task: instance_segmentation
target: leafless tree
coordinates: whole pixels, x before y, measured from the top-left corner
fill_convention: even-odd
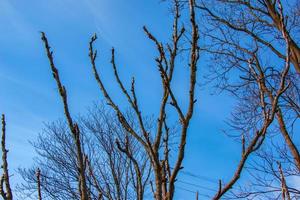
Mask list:
[[[299,16],[293,6],[289,6],[288,2],[263,0],[259,1],[245,1],[218,0],[214,1],[197,1],[197,6],[207,24],[202,33],[206,40],[203,50],[211,55],[211,66],[208,78],[215,83],[218,89],[228,91],[236,97],[238,102],[230,124],[242,143],[242,158],[232,179],[225,186],[220,183],[219,190],[214,199],[219,199],[235,185],[245,167],[247,161],[265,142],[265,137],[272,137],[273,128],[278,127],[274,133],[280,133],[283,138],[295,165],[299,173],[300,167],[300,159],[298,147],[292,137],[293,127],[299,117],[298,113],[299,103],[299,48],[297,42],[297,37]],[[289,8],[288,12],[282,8]],[[293,68],[289,67],[291,62]]]
[[[84,158],[86,166],[86,175],[89,199],[115,200],[120,200],[143,199],[149,189],[150,165],[145,153],[141,150],[138,144],[133,139],[120,125],[115,117],[102,105],[95,105],[90,108],[86,116],[80,116],[77,121],[82,134],[80,139],[85,153]],[[35,160],[35,165],[30,169],[20,169],[20,173],[24,179],[24,183],[17,188],[26,197],[34,197],[38,180],[34,175],[35,166],[39,166],[42,172],[40,182],[43,199],[79,199],[80,195],[76,187],[78,180],[77,173],[75,144],[65,122],[61,121],[48,124],[33,145],[37,152],[38,156]],[[123,145],[125,138],[129,138],[127,144],[129,149],[133,152],[132,158],[138,163],[137,167],[128,156],[119,151],[115,142],[117,139]],[[127,114],[127,120],[132,121],[130,111]],[[141,181],[138,189],[136,179]],[[140,174],[135,174],[136,167]],[[133,120],[131,125],[135,126]]]
[[[32,143],[38,156],[35,160],[33,168],[27,169],[19,169],[19,172],[24,180],[21,185],[18,185],[18,190],[22,196],[20,197],[38,198],[36,193],[38,180],[36,176],[36,169],[39,168],[42,172],[40,176],[41,191],[43,192],[43,199],[80,199],[80,194],[78,190],[78,175],[76,149],[72,136],[69,131],[66,123],[62,121],[58,121],[58,122],[46,124],[44,129],[35,142]]]
[[[150,166],[149,160],[145,152],[141,149],[139,144],[120,124],[117,119],[113,114],[106,111],[101,107],[95,108],[89,111],[89,118],[83,119],[83,124],[86,129],[94,134],[97,142],[100,146],[105,156],[102,159],[103,164],[97,166],[99,173],[105,178],[105,167],[111,173],[112,179],[108,177],[106,181],[115,183],[105,186],[113,189],[102,189],[102,193],[106,197],[116,192],[116,196],[112,196],[112,199],[135,199],[140,200],[144,199],[146,187],[149,186],[149,180],[151,167]],[[132,112],[126,112],[126,118],[134,128],[136,125],[136,121],[134,120]],[[146,119],[150,129],[152,124],[150,119]],[[126,149],[121,148],[125,145]],[[135,194],[130,194],[131,191]],[[105,165],[105,163],[110,163]]]
[[[157,129],[154,133],[145,127],[142,111],[139,106],[135,88],[135,82],[133,78],[130,93],[125,87],[119,76],[115,60],[115,51],[113,48],[111,62],[114,72],[116,80],[123,94],[127,99],[131,107],[134,111],[139,125],[139,130],[131,126],[120,107],[114,102],[106,88],[96,67],[96,63],[97,51],[94,50],[94,44],[97,38],[96,34],[92,37],[89,46],[90,58],[94,75],[97,82],[107,102],[114,110],[122,126],[126,130],[140,143],[147,153],[151,161],[155,179],[155,188],[153,188],[154,198],[157,200],[169,200],[173,199],[175,190],[175,184],[178,173],[182,167],[189,124],[193,114],[195,101],[195,89],[197,74],[197,69],[199,54],[198,39],[199,41],[198,27],[195,10],[195,4],[194,0],[190,0],[188,8],[190,25],[180,27],[179,23],[181,14],[181,1],[174,0],[174,22],[173,27],[172,42],[165,45],[161,42],[144,26],[144,30],[149,39],[153,41],[157,48],[159,56],[156,59],[158,69],[161,77],[163,94],[161,100],[160,111],[156,125]],[[182,41],[183,35],[187,37],[188,43],[189,58],[186,65],[189,66],[190,73],[189,82],[188,104],[186,114],[184,111],[184,107],[179,105],[177,98],[174,93],[172,86],[174,70],[177,65],[176,58],[181,50],[179,43]],[[169,100],[177,112],[179,120],[181,124],[180,137],[178,142],[179,146],[176,158],[172,168],[169,158],[169,129],[167,123],[168,109],[167,104]],[[126,143],[124,147],[119,148],[126,153]],[[164,145],[164,151],[160,152],[161,145]],[[184,35],[186,27],[190,33]]]

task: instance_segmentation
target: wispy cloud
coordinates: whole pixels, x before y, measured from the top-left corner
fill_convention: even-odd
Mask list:
[[[2,0],[4,1],[0,1],[0,8],[1,12],[0,23],[2,24],[1,33],[1,38],[4,39],[10,38],[10,40],[20,40],[32,41],[34,36],[33,34],[34,30],[31,24],[27,22],[17,9],[15,7],[12,2],[7,0]]]
[[[85,0],[83,1],[87,9],[91,14],[93,17],[93,22],[97,31],[97,33],[101,35],[101,40],[105,41],[108,45],[113,46],[112,37],[112,36],[107,27],[110,23],[109,19],[107,19],[108,15],[107,11],[110,9],[106,9],[104,8],[108,6],[108,3],[107,2],[91,0]]]

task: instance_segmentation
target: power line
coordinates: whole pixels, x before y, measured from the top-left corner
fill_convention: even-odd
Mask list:
[[[192,186],[196,186],[195,187],[203,189],[214,192],[218,192],[216,190],[208,187],[197,184],[184,181],[179,180],[176,182],[178,182]]]
[[[219,180],[211,178],[204,176],[196,175],[189,172],[183,171],[181,171],[181,173],[188,176],[193,177],[197,179],[206,181],[212,183],[217,184],[215,183],[220,181]],[[198,185],[193,183],[190,183],[186,182],[186,184],[194,185],[195,186],[199,187],[203,187],[203,190],[205,186]],[[211,189],[213,188],[207,188],[207,190],[210,190],[216,192],[218,191]],[[232,189],[237,189],[237,188],[232,186]],[[222,187],[223,186],[226,184],[222,183]],[[179,183],[179,180],[178,181]]]
[[[185,191],[196,194],[196,192],[182,187],[178,186],[175,187],[177,188]]]
[[[184,188],[179,186],[176,186],[176,188],[181,190],[195,194],[197,194],[197,192],[193,191],[189,189]],[[210,196],[205,194],[198,193],[198,195],[201,196],[205,197],[210,198]]]
[[[181,171],[182,174],[192,177],[202,180],[216,184],[214,183],[218,183],[218,181],[219,180],[208,177],[194,174],[190,172],[185,171]]]
[[[216,184],[217,183],[219,183],[219,179],[212,178],[205,176],[197,175],[187,171],[182,170],[181,172],[184,176],[185,175],[196,178],[202,180]],[[235,187],[231,187],[234,189],[235,189]],[[224,186],[224,182],[222,185]],[[215,189],[214,191],[216,191]]]
[[[181,170],[181,173],[184,175],[195,178],[201,180],[202,180],[215,184],[219,182],[219,180],[214,178],[211,178],[206,176],[193,174],[193,173],[183,170]],[[178,182],[179,182],[190,185],[196,187],[208,190],[213,192],[217,192],[218,191],[211,188],[203,186],[196,184],[183,181],[178,180]],[[198,195],[207,197],[211,198],[208,195],[200,194]],[[187,190],[189,189],[181,188],[179,185],[179,189],[183,189]],[[191,192],[196,193],[195,191],[188,190]],[[232,189],[236,189],[236,187],[232,187]],[[172,169],[175,169],[171,167],[169,167]],[[221,185],[224,186],[224,183]],[[224,196],[226,196],[225,194]]]

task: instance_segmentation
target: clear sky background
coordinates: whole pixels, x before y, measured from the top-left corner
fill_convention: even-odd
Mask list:
[[[162,3],[158,0],[66,0],[29,0],[25,1],[15,0],[0,0],[0,112],[5,113],[7,118],[7,145],[10,150],[9,155],[10,172],[14,174],[12,180],[14,185],[20,181],[15,170],[19,167],[27,167],[31,165],[35,153],[28,141],[33,141],[43,127],[43,123],[63,118],[63,110],[40,37],[39,31],[45,31],[54,51],[55,60],[61,74],[62,80],[68,90],[70,106],[72,114],[84,113],[86,108],[92,105],[92,101],[101,101],[103,98],[93,77],[88,56],[88,42],[92,34],[96,32],[99,37],[97,48],[99,52],[98,65],[105,83],[114,98],[124,104],[125,100],[115,84],[110,64],[110,50],[112,46],[116,49],[116,58],[122,79],[128,84],[132,75],[136,77],[137,92],[144,114],[155,114],[160,97],[160,78],[155,65],[154,58],[156,52],[154,46],[146,37],[142,30],[142,26],[146,25],[155,35],[164,40],[168,37],[172,25],[170,12],[167,4]],[[198,100],[189,132],[184,165],[184,172],[179,177],[176,199],[194,199],[194,192],[198,190],[200,194],[212,194],[214,193],[201,187],[208,187],[216,191],[218,185],[217,181],[220,177],[226,181],[230,178],[240,157],[240,147],[221,132],[227,127],[224,121],[228,118],[234,102],[230,97],[223,95],[209,95],[214,91],[208,86],[196,88]],[[181,67],[176,75],[173,86],[178,94],[183,94],[186,88],[184,77],[188,72],[187,67]],[[208,66],[203,58],[199,67],[200,71],[198,81],[202,82],[202,69]],[[184,104],[184,94],[180,98]]]

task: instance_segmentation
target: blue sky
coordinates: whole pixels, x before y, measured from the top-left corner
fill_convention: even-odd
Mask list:
[[[141,26],[146,25],[156,35],[163,40],[167,38],[172,26],[170,13],[167,4],[162,3],[158,0],[147,0],[143,1],[135,0],[85,0],[77,1],[69,0],[33,1],[1,0],[0,5],[0,97],[0,111],[6,114],[7,120],[7,145],[10,150],[9,154],[10,170],[14,175],[11,179],[15,185],[19,180],[15,170],[19,167],[30,166],[35,153],[28,141],[35,139],[43,127],[43,123],[63,118],[63,110],[41,41],[39,31],[45,31],[54,51],[55,60],[61,74],[62,80],[68,90],[71,112],[74,114],[83,113],[87,107],[92,105],[92,101],[101,101],[103,98],[92,76],[88,55],[88,42],[91,35],[96,32],[99,37],[97,48],[99,52],[98,65],[105,83],[114,98],[120,103],[126,102],[114,82],[110,65],[110,50],[112,46],[116,48],[116,58],[122,79],[128,84],[132,76],[136,77],[137,92],[145,114],[153,114],[159,102],[160,95],[159,91],[160,82],[153,58],[156,54],[154,46],[146,37]],[[191,173],[215,180],[221,178],[228,180],[240,155],[240,148],[221,132],[226,127],[224,121],[228,117],[234,101],[229,97],[223,95],[211,96],[212,89],[208,87],[203,88],[197,88],[197,96],[198,100],[189,132],[184,169],[186,173],[180,175],[178,184],[179,188],[175,199],[187,199],[195,197],[193,193],[182,189],[193,191],[199,190],[200,195],[210,192],[199,188],[203,186],[217,189],[217,182],[213,184],[205,179],[194,178],[187,173]],[[174,85],[178,94],[182,94],[186,87],[183,77],[189,72],[183,68],[176,73]],[[204,58],[199,66],[200,70],[206,66]],[[178,97],[184,104],[184,94]],[[201,186],[192,186],[182,182],[196,184]],[[202,81],[200,73],[198,81]]]

